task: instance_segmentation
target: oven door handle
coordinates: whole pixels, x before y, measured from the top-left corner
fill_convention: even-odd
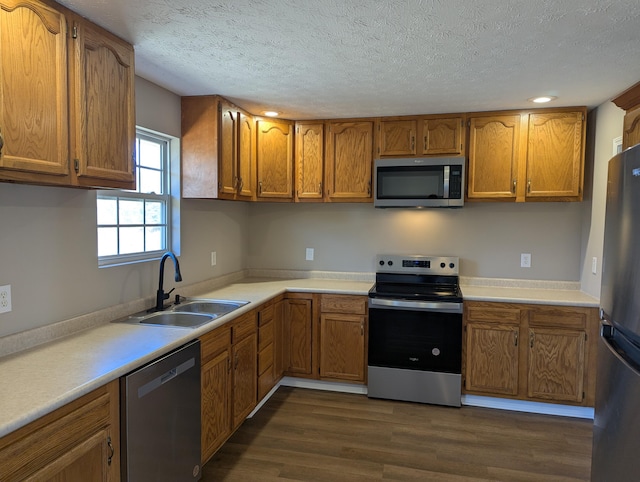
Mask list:
[[[405,300],[374,298],[369,298],[369,306],[390,309],[401,309],[425,311],[453,313],[463,313],[463,303],[441,302],[409,301]]]

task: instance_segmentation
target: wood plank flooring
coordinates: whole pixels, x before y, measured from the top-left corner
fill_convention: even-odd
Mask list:
[[[202,482],[237,481],[247,482],[290,481],[489,481],[564,482],[589,480],[593,421],[471,407],[455,408],[370,399],[365,396],[287,387],[281,387],[252,419],[246,420],[240,428],[203,468]]]

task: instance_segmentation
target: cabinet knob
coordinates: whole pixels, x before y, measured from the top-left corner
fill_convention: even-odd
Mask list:
[[[530,336],[530,348],[533,348],[534,344],[534,340],[535,336],[534,333],[531,333]]]
[[[428,134],[424,136],[424,143],[423,150],[426,151],[427,151],[428,139]]]
[[[369,196],[371,196],[371,180],[368,181],[367,194]]]
[[[516,192],[517,180],[513,180],[513,193],[515,194]]]
[[[2,149],[4,145],[4,142],[3,137],[1,131],[0,132],[0,156],[2,153]]]
[[[319,194],[322,195],[322,182],[320,182],[319,185]]]
[[[531,193],[531,179],[528,180],[527,189],[528,193]]]
[[[514,338],[515,346],[518,346],[518,332],[516,329],[514,332]]]
[[[262,194],[262,183],[260,180],[259,185],[259,194]]]

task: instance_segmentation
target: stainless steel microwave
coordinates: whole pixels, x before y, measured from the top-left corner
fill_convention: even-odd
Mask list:
[[[465,157],[442,157],[433,158],[376,159],[374,165],[374,206],[378,208],[419,207],[462,207],[464,203],[465,169]]]

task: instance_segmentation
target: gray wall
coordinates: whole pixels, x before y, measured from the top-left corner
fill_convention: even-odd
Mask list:
[[[387,210],[375,209],[369,204],[342,204],[292,205],[274,204],[252,206],[249,216],[253,234],[249,243],[248,264],[253,268],[277,268],[367,272],[375,271],[374,260],[377,253],[423,254],[460,256],[461,275],[468,276],[578,281],[580,277],[580,251],[582,203],[468,203],[461,209],[405,210]],[[532,257],[532,268],[520,268],[520,253],[530,253]],[[305,261],[305,247],[315,248],[315,261]]]
[[[581,281],[584,290],[598,296],[600,275],[590,275],[591,256],[601,257],[602,247],[604,190],[606,186],[606,161],[610,158],[612,138],[622,134],[622,111],[608,102],[596,110],[593,153],[589,159],[588,178],[594,190],[583,203],[469,203],[461,210],[378,210],[367,204],[254,204],[199,200],[181,200],[180,261],[185,284],[189,284],[247,268],[259,268],[374,272],[374,254],[385,252],[422,253],[461,256],[461,272],[466,276]],[[157,286],[157,262],[98,269],[96,256],[95,191],[0,183],[0,285],[11,284],[13,312],[0,315],[0,336],[6,335],[49,324],[106,307],[153,295]],[[180,134],[180,97],[139,78],[136,82],[137,123],[141,126],[175,136]],[[532,269],[520,269],[520,255],[523,251],[532,254]],[[315,261],[305,261],[305,247],[315,248]],[[210,266],[210,251],[217,251],[217,267]],[[166,276],[167,288],[172,287],[172,276]]]

